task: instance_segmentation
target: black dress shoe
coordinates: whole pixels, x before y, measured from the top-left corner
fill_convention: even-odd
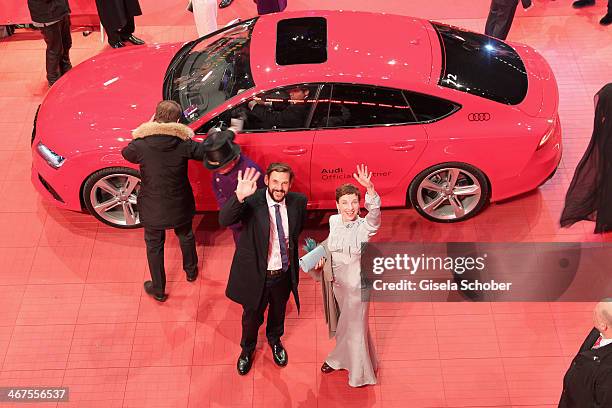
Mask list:
[[[321,367],[321,371],[326,374],[330,373],[336,370],[330,366],[329,366],[325,361]]]
[[[253,362],[254,353],[253,352],[249,353],[242,352],[240,355],[237,362],[237,370],[240,376],[241,375],[246,375],[250,370],[252,366]]]
[[[224,8],[229,6],[234,1],[232,0],[221,0],[221,2],[219,4],[219,8]]]
[[[151,296],[156,300],[160,302],[165,302],[167,298],[167,294],[161,294],[161,295],[155,292],[152,281],[148,281],[144,282],[144,288],[146,293]]]
[[[602,25],[606,26],[612,24],[612,13],[607,13],[600,21],[599,23]]]
[[[115,43],[109,43],[109,44],[111,48],[120,48],[125,47],[125,44],[123,42],[119,41]]]
[[[194,274],[187,274],[186,280],[189,282],[192,282],[196,280],[198,276],[199,272],[196,268],[196,270]]]
[[[273,359],[276,364],[281,367],[283,367],[287,365],[288,361],[288,355],[285,349],[280,341],[278,341],[278,342],[272,345],[270,345],[272,350]]]
[[[573,1],[572,7],[575,8],[582,8],[587,6],[591,6],[595,4],[595,0],[578,0],[574,2]]]
[[[122,41],[125,42],[129,42],[135,45],[142,45],[146,43],[142,40],[138,38],[133,35],[130,36],[126,38],[122,38]]]

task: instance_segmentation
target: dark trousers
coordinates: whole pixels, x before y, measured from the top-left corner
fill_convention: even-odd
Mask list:
[[[109,44],[114,44],[126,39],[130,37],[134,33],[135,29],[135,24],[133,16],[126,16],[126,24],[122,28],[115,30],[110,30],[110,31],[105,28],[106,34],[107,32],[108,40]]]
[[[164,256],[165,230],[154,229],[145,227],[144,230],[145,241],[147,250],[147,258],[152,281],[157,294],[165,294],[166,278],[164,263]],[[196,273],[198,260],[196,251],[195,238],[192,229],[192,224],[190,222],[174,229],[174,231],[179,240],[183,261],[183,268],[188,276],[192,276]]]
[[[502,40],[506,39],[511,27],[519,0],[492,0],[489,13],[485,27],[485,34]]]
[[[280,12],[284,10],[287,6],[287,0],[256,0],[258,12],[259,15],[267,14],[271,13]]]
[[[242,318],[242,331],[241,346],[244,353],[250,353],[254,351],[256,346],[258,331],[264,319],[264,313],[269,304],[266,328],[266,334],[269,344],[274,344],[278,342],[284,333],[284,326],[286,307],[290,294],[290,283],[289,274],[285,272],[284,276],[272,285],[266,285],[263,294],[259,307],[255,309],[244,308]]]
[[[608,0],[607,8],[607,12],[608,14],[612,14],[612,0]],[[595,4],[595,0],[592,0],[592,3]]]
[[[72,41],[70,29],[70,16],[66,15],[61,20],[54,24],[40,28],[46,44],[46,69],[48,83],[52,84],[56,81],[66,72],[72,67],[69,58],[69,51],[72,45]]]

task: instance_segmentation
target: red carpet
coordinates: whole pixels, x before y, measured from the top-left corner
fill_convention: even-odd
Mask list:
[[[70,386],[70,403],[36,404],[40,407],[326,407],[556,407],[565,370],[590,328],[592,304],[544,303],[463,303],[373,304],[370,323],[381,362],[378,385],[359,389],[349,388],[345,371],[323,376],[318,369],[333,344],[327,337],[319,290],[307,276],[299,285],[304,309],[299,316],[291,302],[284,341],[291,361],[285,369],[276,368],[262,335],[252,373],[239,378],[234,365],[239,351],[241,309],[223,296],[233,245],[230,234],[217,228],[215,213],[196,217],[202,276],[193,285],[184,281],[176,238],[169,238],[166,253],[169,301],[159,305],[143,293],[142,282],[148,276],[142,231],[118,231],[99,224],[91,216],[59,210],[40,200],[30,183],[30,138],[33,115],[46,90],[43,41],[36,32],[19,30],[15,36],[0,42],[0,229],[0,386]],[[391,210],[383,212],[383,226],[375,241],[609,241],[612,235],[593,235],[593,224],[581,223],[562,231],[557,223],[569,181],[592,133],[593,94],[612,78],[612,28],[597,25],[606,3],[577,12],[567,2],[542,0],[526,13],[519,9],[509,40],[527,43],[541,51],[553,67],[560,87],[560,112],[564,141],[564,157],[556,176],[537,191],[511,201],[491,206],[473,220],[455,225],[431,224],[411,210]],[[431,18],[482,31],[489,1],[327,0],[289,0],[289,9],[334,8],[383,11]],[[141,0],[144,16],[137,18],[137,34],[149,42],[187,40],[196,34],[191,15],[185,11],[186,0]],[[105,49],[97,34],[86,37],[75,31],[73,63],[77,63]],[[219,23],[255,14],[253,0],[236,0],[232,6],[219,12]],[[323,237],[326,225],[312,223],[306,235]]]

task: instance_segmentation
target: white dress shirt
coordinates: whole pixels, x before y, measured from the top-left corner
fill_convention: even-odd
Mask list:
[[[278,233],[276,222],[276,209],[273,205],[280,204],[280,211],[287,248],[287,256],[289,256],[289,247],[288,243],[289,233],[287,207],[284,198],[282,202],[275,202],[270,196],[269,192],[266,192],[266,198],[269,210],[270,230],[270,237],[268,255],[268,263],[267,270],[277,270],[282,269],[282,263]]]
[[[612,337],[611,339],[607,339],[600,334],[601,341],[600,342],[597,348],[600,348],[612,343]]]

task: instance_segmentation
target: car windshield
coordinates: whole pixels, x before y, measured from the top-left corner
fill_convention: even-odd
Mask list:
[[[439,85],[480,96],[498,102],[511,105],[519,104],[526,97],[528,85],[528,79],[523,61],[513,48],[503,42],[491,37],[436,23],[432,23],[438,34],[441,43],[443,62]]]
[[[180,104],[183,110],[183,114],[187,122],[193,122],[232,97],[255,86],[252,77],[250,65],[250,43],[252,31],[257,19],[255,18],[230,27],[185,45],[183,49],[179,51],[178,60],[172,62],[166,77],[166,98],[175,100]]]

